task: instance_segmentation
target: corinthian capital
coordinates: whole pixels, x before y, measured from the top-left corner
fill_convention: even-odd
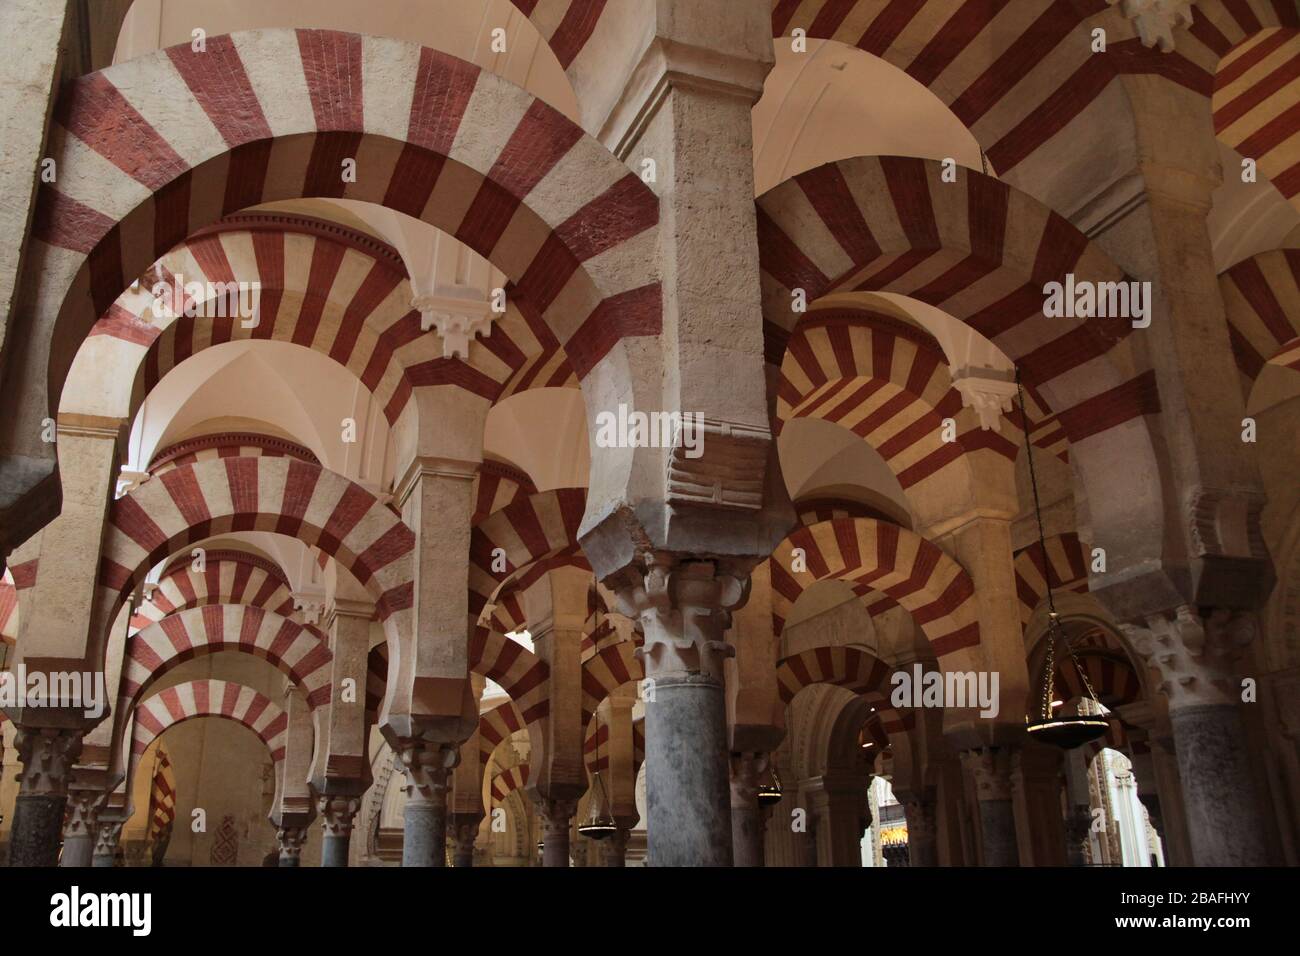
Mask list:
[[[35,729],[20,729],[15,740],[22,764],[19,778],[22,794],[49,795],[65,795],[74,762],[80,754],[82,745],[82,731],[69,729],[39,728]]]
[[[1236,695],[1233,664],[1243,647],[1252,641],[1257,630],[1253,612],[1216,608],[1203,616],[1196,607],[1182,605],[1171,615],[1151,615],[1144,626],[1130,624],[1121,626],[1131,645],[1159,679],[1161,689],[1169,699],[1171,707],[1229,703]]]

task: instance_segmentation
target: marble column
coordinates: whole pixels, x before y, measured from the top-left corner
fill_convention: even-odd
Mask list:
[[[975,787],[977,823],[980,829],[981,859],[983,866],[1018,866],[1019,862],[1011,782],[1011,751],[1004,747],[989,747],[973,750],[962,751],[961,757],[963,765],[972,776]]]
[[[576,809],[576,801],[566,800],[542,800],[537,803],[542,820],[543,842],[542,865],[546,867],[570,867],[570,836],[573,815]]]
[[[839,772],[829,772],[824,775],[801,782],[799,791],[807,796],[816,848],[818,866],[843,867],[858,867],[862,866],[861,845],[864,831],[870,824],[871,815],[868,806],[869,776]]]
[[[442,867],[446,866],[447,798],[451,773],[459,756],[457,747],[414,741],[401,748],[400,755],[407,776],[402,867]]]
[[[107,817],[101,814],[98,824],[92,858],[92,868],[111,867],[116,866],[116,854],[124,820]]]
[[[733,851],[733,865],[739,867],[762,867],[764,863],[764,845],[765,825],[757,797],[758,787],[770,768],[768,755],[755,753],[732,754],[730,783]]]
[[[744,602],[747,579],[712,562],[659,553],[645,556],[646,567],[638,580],[621,582],[616,592],[627,613],[639,622],[644,632],[647,832],[649,866],[732,866],[732,848],[729,752],[722,663],[732,650],[722,638],[729,624],[729,611]]]
[[[15,801],[13,824],[10,836],[10,866],[56,866],[68,796],[68,782],[73,764],[80,752],[82,737],[81,730],[46,728],[20,729],[15,740],[22,767],[19,776],[20,789]]]
[[[84,867],[91,866],[97,827],[97,804],[104,794],[95,790],[73,789],[69,791],[67,815],[63,830],[63,847],[59,862],[59,867]]]
[[[615,831],[603,841],[600,849],[602,865],[606,867],[626,867],[626,852],[631,830],[630,826],[619,825]]]
[[[349,863],[350,839],[356,814],[360,808],[360,798],[353,796],[323,795],[318,798],[318,807],[322,820],[323,837],[321,859],[321,867],[347,867]]]
[[[299,867],[302,849],[307,837],[307,827],[295,826],[282,826],[277,829],[278,854],[278,867]]]
[[[1131,644],[1161,678],[1161,689],[1169,699],[1168,710],[1192,860],[1196,866],[1258,866],[1272,863],[1266,839],[1262,804],[1257,794],[1240,713],[1239,688],[1232,663],[1240,649],[1254,638],[1255,626],[1252,614],[1215,609],[1203,618],[1196,607],[1182,606],[1171,615],[1150,615],[1146,627],[1125,626]]]
[[[938,866],[938,852],[936,795],[932,792],[924,792],[910,797],[903,801],[904,810],[907,826],[909,865],[913,867],[929,867]]]
[[[460,814],[453,814],[451,830],[453,842],[453,863],[456,868],[471,868],[473,864],[475,843],[479,832],[481,817],[470,819]]]

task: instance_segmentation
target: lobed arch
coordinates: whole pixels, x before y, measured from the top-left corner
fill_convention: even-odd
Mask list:
[[[265,30],[209,38],[201,56],[182,45],[81,77],[64,90],[50,136],[59,182],[43,186],[37,201],[24,309],[32,317],[14,374],[5,378],[6,398],[22,394],[3,451],[46,463],[25,473],[18,495],[36,492],[56,468],[51,450],[31,441],[24,427],[46,417],[86,334],[137,274],[197,229],[247,206],[288,198],[342,197],[378,203],[420,218],[459,240],[500,268],[551,327],[581,381],[600,363],[602,377],[631,375],[625,338],[658,335],[662,324],[660,286],[651,255],[659,218],[659,201],[639,177],[561,114],[499,78],[438,52],[382,38],[313,30]],[[342,160],[356,160],[356,182],[343,181]],[[484,135],[482,130],[512,129],[505,138]]]
[[[1219,285],[1225,308],[1230,343],[1236,365],[1242,377],[1243,398],[1248,402],[1254,385],[1266,365],[1276,365],[1300,372],[1300,249],[1281,249],[1265,252],[1237,263],[1219,275]]]
[[[133,489],[112,505],[105,531],[91,630],[94,652],[102,656],[102,642],[118,608],[154,564],[189,543],[225,532],[266,530],[298,538],[338,560],[373,597],[391,644],[409,631],[414,588],[414,535],[401,519],[360,486],[319,466],[291,458],[240,456],[197,462],[170,471]]]
[[[963,568],[936,546],[913,533],[890,523],[868,518],[842,518],[795,530],[774,551],[771,562],[773,628],[778,638],[797,599],[811,585],[822,580],[841,580],[852,586],[859,595],[872,591],[881,592],[909,612],[928,640],[942,670],[982,670],[983,655],[974,584]],[[802,549],[807,568],[796,571],[793,560],[795,547]]]
[[[1162,553],[1163,514],[1159,495],[1133,496],[1119,486],[1133,467],[1160,473],[1146,419],[1161,410],[1154,373],[1134,351],[1131,320],[1050,318],[1044,315],[1045,283],[1074,280],[1096,283],[1128,281],[1122,270],[1093,242],[1062,217],[1013,187],[971,170],[959,170],[957,183],[943,183],[940,163],[901,157],[861,157],[825,165],[790,179],[757,200],[765,323],[789,333],[802,317],[792,310],[792,289],[805,289],[809,302],[835,291],[888,291],[908,295],[946,311],[988,339],[1020,368],[1023,380],[1037,392],[1073,451],[1071,458],[1088,493],[1095,530],[1117,564],[1159,563]],[[1132,468],[1119,473],[1113,461],[1126,460]]]

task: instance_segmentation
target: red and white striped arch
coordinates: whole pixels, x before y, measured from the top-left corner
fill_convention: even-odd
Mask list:
[[[584,744],[584,760],[589,774],[608,771],[610,760],[608,750],[609,744],[610,728],[608,724],[600,723],[598,730],[593,720],[588,729]],[[644,760],[645,752],[644,719],[632,721],[633,764],[631,776],[635,779]]]
[[[202,54],[184,44],[77,78],[61,94],[50,133],[49,154],[57,161],[58,181],[42,186],[33,223],[35,312],[59,319],[36,331],[28,361],[45,368],[55,336],[60,343],[48,387],[60,391],[72,353],[61,344],[81,340],[131,282],[162,255],[202,227],[250,205],[302,197],[340,197],[377,203],[424,220],[460,240],[500,268],[551,329],[580,379],[625,338],[658,334],[662,323],[660,285],[652,269],[660,203],[638,176],[564,116],[510,83],[453,57],[400,41],[331,31],[271,29],[209,38]],[[343,160],[356,162],[355,182],[344,182]]]
[[[1284,249],[1265,252],[1235,264],[1220,275],[1219,284],[1225,308],[1231,347],[1237,366],[1243,377],[1244,396],[1249,399],[1251,389],[1265,365],[1272,364],[1300,371],[1300,250]]]
[[[1112,709],[1138,701],[1142,696],[1142,681],[1132,663],[1122,651],[1111,652],[1077,649],[1075,654],[1079,667],[1075,667],[1063,650],[1058,648],[1055,668],[1054,687],[1055,698],[1066,702],[1088,696],[1088,689],[1078,671],[1081,667],[1100,703]],[[1039,701],[1031,701],[1030,708],[1032,713]]]
[[[1076,533],[1069,532],[1045,538],[1046,552],[1036,542],[1015,552],[1014,567],[1022,626],[1027,626],[1039,605],[1046,596],[1049,584],[1055,592],[1067,591],[1086,594],[1089,589],[1090,546],[1080,541]]]
[[[620,641],[606,646],[583,662],[581,682],[582,695],[581,706],[581,718],[584,724],[589,722],[602,701],[618,688],[627,683],[645,679],[643,663],[635,656],[636,646],[632,641]]]
[[[347,231],[283,217],[269,218],[278,228],[254,228],[253,216],[245,215],[206,230],[172,250],[151,268],[145,282],[124,292],[90,331],[99,355],[111,341],[115,360],[137,373],[125,376],[107,408],[90,410],[130,417],[143,399],[168,372],[201,350],[234,341],[279,341],[310,348],[350,370],[372,394],[392,425],[408,404],[414,387],[452,384],[494,401],[528,388],[576,386],[577,381],[554,334],[534,308],[525,305],[496,318],[490,338],[474,341],[467,360],[443,358],[441,341],[435,333],[422,331],[420,313],[411,307],[413,294],[401,259],[377,243],[359,237],[350,241]],[[196,282],[225,289],[236,283],[256,290],[257,324],[248,329],[227,302],[190,300],[184,288]],[[68,399],[79,412],[78,395],[70,391]]]
[[[797,529],[778,546],[771,559],[773,629],[779,636],[796,601],[807,588],[821,580],[842,580],[860,594],[875,591],[883,593],[907,610],[927,637],[942,669],[981,670],[980,628],[973,582],[964,569],[936,546],[917,535],[890,523],[861,518],[835,520]],[[795,548],[802,549],[801,570],[795,570]]]
[[[221,432],[199,436],[166,446],[155,453],[147,469],[151,476],[188,464],[210,459],[241,456],[254,457],[289,457],[319,465],[319,459],[306,447],[276,436],[247,432]]]
[[[318,547],[344,565],[374,596],[378,614],[392,638],[406,627],[413,599],[413,534],[400,518],[362,487],[333,472],[293,458],[233,457],[185,465],[136,487],[113,504],[105,531],[92,635],[104,634],[122,601],[156,563],[189,543],[227,532],[261,530],[290,536]]]
[[[185,555],[163,573],[149,598],[143,601],[132,616],[131,626],[138,630],[157,622],[170,615],[192,608],[218,604],[237,604],[253,606],[287,617],[294,611],[293,596],[287,580],[278,566],[261,556],[233,549],[216,549],[205,552],[203,571],[194,571],[191,557]]]
[[[517,732],[528,729],[528,723],[513,700],[508,700],[481,714],[479,724],[480,767],[487,767],[498,746]]]
[[[493,778],[491,786],[491,797],[498,804],[503,803],[512,793],[525,787],[529,778],[529,764],[525,762],[508,769],[497,775]]]
[[[865,650],[845,645],[812,648],[779,661],[777,668],[778,690],[782,703],[788,705],[801,690],[814,684],[829,684],[842,687],[867,699],[875,708],[871,722],[887,735],[883,745],[887,746],[891,736],[912,730],[916,717],[909,710],[896,710],[890,701],[892,668]]]
[[[520,498],[537,493],[537,489],[531,478],[523,471],[493,460],[484,460],[479,466],[473,490],[474,511],[471,520],[471,525],[477,525],[490,516]]]
[[[960,170],[957,183],[942,183],[939,162],[897,157],[862,157],[825,165],[786,181],[757,200],[765,321],[782,330],[792,331],[802,315],[793,311],[792,289],[805,289],[809,303],[831,292],[886,291],[909,295],[949,312],[997,345],[1043,395],[1071,443],[1159,410],[1152,373],[1139,373],[1127,339],[1131,326],[1129,319],[1045,318],[1043,286],[1049,281],[1125,281],[1125,275],[1104,252],[1065,219],[1011,186],[971,170]]]
[[[1194,85],[1196,79],[1175,68],[1172,57],[1142,47],[1131,22],[1101,2],[1079,4],[1045,0],[1018,0],[1006,3],[970,0],[772,0],[774,36],[787,37],[800,28],[811,38],[831,39],[882,58],[930,89],[976,137],[996,170],[1004,174],[1056,136],[1099,97],[1114,78],[1125,73],[1158,73],[1181,85]],[[1103,26],[1108,36],[1106,56],[1091,54],[1091,29]]]
[[[496,682],[517,706],[525,725],[546,716],[549,708],[549,669],[545,662],[518,642],[483,627],[475,627],[472,633],[469,649],[469,670]]]
[[[150,685],[181,663],[204,655],[227,651],[250,654],[267,660],[304,691],[309,706],[314,709],[329,702],[332,655],[323,636],[290,619],[261,608],[242,605],[222,604],[191,608],[169,616],[128,638],[120,694],[125,710],[133,706]]]
[[[187,720],[202,717],[217,717],[235,721],[252,731],[263,741],[273,761],[278,764],[284,758],[287,736],[287,714],[262,694],[244,685],[214,679],[189,681],[163,690],[145,700],[136,708],[132,737],[132,770],[151,743],[169,728]]]

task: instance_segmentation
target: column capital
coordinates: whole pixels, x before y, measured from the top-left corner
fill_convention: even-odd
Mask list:
[[[976,796],[979,801],[1008,800],[1012,798],[1011,776],[1012,754],[1009,748],[988,747],[961,751],[960,757],[963,767],[972,774],[975,785]]]
[[[731,612],[744,605],[749,593],[749,571],[729,561],[686,556],[664,551],[648,551],[641,554],[636,564],[617,574],[611,584],[623,613],[638,623],[645,637],[642,653],[647,677],[669,673],[689,674],[699,673],[721,681],[723,661],[735,652],[723,638],[731,620]]]
[[[360,807],[360,799],[355,796],[333,795],[320,795],[317,801],[317,807],[321,816],[322,828],[327,837],[346,837],[350,835],[354,824],[355,816]]]
[[[1168,698],[1172,710],[1188,706],[1232,703],[1239,691],[1234,685],[1233,664],[1243,648],[1253,640],[1258,629],[1253,612],[1215,608],[1203,616],[1198,608],[1183,604],[1171,613],[1149,615],[1144,625],[1120,624],[1133,649],[1160,678],[1160,688]]]
[[[300,826],[282,826],[277,829],[277,840],[281,858],[287,858],[296,861],[300,858],[302,849],[307,839],[307,828]]]
[[[66,794],[74,763],[81,751],[83,736],[82,730],[65,728],[19,728],[15,742],[22,765],[18,778],[22,794],[60,796]]]
[[[407,776],[407,782],[404,788],[409,802],[440,802],[444,799],[450,785],[450,774],[459,761],[459,747],[455,745],[416,740],[401,741],[397,752]]]

